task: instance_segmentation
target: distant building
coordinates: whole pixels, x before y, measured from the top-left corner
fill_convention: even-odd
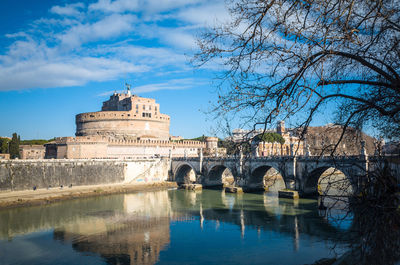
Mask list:
[[[83,113],[76,115],[76,137],[58,137],[53,141],[46,144],[46,158],[68,159],[93,158],[127,158],[155,156],[166,156],[195,157],[199,156],[200,152],[210,153],[207,148],[212,145],[213,149],[215,144],[211,138],[204,142],[191,140],[184,140],[180,137],[174,137],[169,135],[170,116],[160,113],[160,106],[153,99],[140,97],[135,95],[131,95],[129,86],[126,93],[114,93],[109,100],[103,102],[103,106],[101,111],[95,112]],[[209,140],[213,142],[210,146]]]
[[[390,141],[392,142],[385,143],[382,148],[382,152],[387,155],[400,155],[400,142],[394,141]]]
[[[221,157],[226,156],[227,152],[226,148],[224,148],[218,147],[218,140],[220,140],[216,137],[205,137],[205,142],[206,144],[204,152],[204,155],[210,156],[214,156]]]
[[[42,145],[20,145],[19,147],[19,151],[20,159],[43,159],[45,156],[45,147]]]
[[[10,158],[10,154],[0,153],[0,160],[9,160]]]
[[[247,142],[252,144],[253,154],[259,156],[292,155],[330,155],[334,151],[334,155],[360,155],[362,147],[362,142],[365,146],[365,150],[366,154],[371,155],[376,154],[378,141],[374,138],[353,128],[348,127],[342,138],[340,143],[337,145],[344,128],[338,125],[328,124],[324,126],[308,127],[302,141],[299,137],[302,128],[292,129],[286,129],[284,121],[279,121],[275,130],[267,130],[259,129],[251,131],[251,130],[236,129],[232,131],[232,136],[226,139],[236,142]],[[258,142],[254,140],[257,135],[264,133],[273,133],[274,131],[285,139],[285,143],[281,145],[278,143]],[[383,152],[396,152],[396,144],[383,146]]]
[[[286,130],[284,121],[280,121],[277,125],[276,130],[266,130],[262,129],[252,130],[236,129],[232,131],[232,136],[226,139],[233,141],[237,143],[242,142],[244,143],[247,142],[251,143],[253,154],[260,157],[269,156],[276,156],[297,155],[301,155],[305,154],[304,145],[304,141],[300,140],[291,130]],[[276,133],[282,136],[285,141],[284,144],[259,141],[255,137],[264,133]]]
[[[108,136],[117,139],[123,139],[138,140],[149,139],[168,140],[170,136],[169,132],[170,116],[160,113],[160,106],[156,103],[154,99],[140,97],[135,95],[131,95],[129,87],[126,93],[114,93],[109,100],[103,102],[102,111],[83,113],[76,115],[76,136]]]
[[[259,142],[256,151],[258,156],[279,156],[300,155],[304,155],[304,141],[290,132],[285,130],[285,124],[283,120],[277,123],[276,133],[280,135],[286,141],[282,144],[275,142]]]

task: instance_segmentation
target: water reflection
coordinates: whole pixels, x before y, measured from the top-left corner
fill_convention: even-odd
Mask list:
[[[253,264],[271,262],[275,264],[297,264],[310,263],[317,259],[332,255],[329,247],[334,244],[340,244],[345,236],[345,230],[333,225],[318,215],[317,200],[304,200],[296,201],[285,199],[279,199],[273,194],[228,194],[215,190],[192,191],[178,190],[161,191],[109,196],[70,201],[39,207],[21,208],[0,211],[0,249],[8,249],[10,252],[0,252],[0,262],[12,263],[18,257],[14,257],[20,242],[25,240],[35,232],[46,231],[29,242],[37,245],[49,232],[58,249],[50,253],[39,249],[36,254],[40,259],[18,259],[17,264],[54,264],[59,251],[72,248],[66,263],[81,263],[83,258],[93,260],[94,264],[153,264],[157,263],[194,264],[212,263],[217,264],[229,261],[234,264],[248,263],[250,253],[268,253],[267,257],[251,257]],[[277,247],[285,257],[278,257]],[[200,247],[203,253],[200,258],[198,251]],[[215,252],[216,244],[220,252]],[[287,249],[288,244],[293,247]]]

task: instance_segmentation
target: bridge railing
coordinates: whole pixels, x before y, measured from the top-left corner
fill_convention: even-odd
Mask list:
[[[375,155],[371,156],[355,155],[328,156],[319,156],[315,155],[311,156],[301,155],[303,156],[266,156],[264,157],[246,156],[243,157],[244,160],[255,160],[259,161],[274,160],[289,160],[295,158],[298,160],[330,160],[328,161],[336,160],[340,161],[347,160],[356,160],[365,159],[368,157],[369,160],[378,160],[387,158],[392,160],[400,159],[400,155],[389,155],[381,156]],[[203,157],[203,161],[222,161],[220,160],[231,161],[238,160],[240,156],[217,156],[219,157],[211,156],[207,156]],[[173,157],[173,160],[189,160],[194,161],[201,159],[198,157]]]

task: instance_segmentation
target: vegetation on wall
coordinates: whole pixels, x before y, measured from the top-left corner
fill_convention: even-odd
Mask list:
[[[54,140],[54,138],[47,140],[43,139],[39,139],[25,140],[21,140],[20,144],[23,145],[43,145],[49,142]]]

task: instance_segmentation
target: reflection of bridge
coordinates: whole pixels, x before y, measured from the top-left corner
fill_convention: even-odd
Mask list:
[[[233,177],[233,184],[239,186],[249,188],[262,187],[264,182],[264,177],[270,169],[274,169],[278,171],[284,180],[286,187],[297,190],[302,194],[313,194],[317,192],[318,180],[321,175],[329,168],[334,168],[339,170],[347,177],[351,184],[353,191],[357,191],[360,186],[363,182],[363,178],[370,172],[379,166],[383,165],[384,161],[388,161],[390,167],[394,172],[394,176],[399,176],[400,171],[399,158],[390,157],[390,162],[387,158],[377,157],[369,157],[365,155],[358,156],[345,156],[331,157],[309,156],[288,156],[253,158],[245,158],[241,157],[233,158],[173,158],[171,166],[171,180],[181,183],[195,182],[208,186],[217,186],[232,182],[226,180]]]
[[[332,240],[339,243],[344,238],[352,224],[350,220],[349,227],[337,227],[333,225],[326,219],[320,216],[316,206],[318,202],[313,200],[306,203],[280,198],[276,196],[268,196],[262,193],[247,193],[244,195],[239,195],[226,193],[215,190],[210,190],[197,192],[189,191],[179,190],[168,193],[172,203],[172,211],[185,213],[189,211],[191,215],[199,217],[201,228],[203,222],[208,220],[234,224],[240,227],[243,237],[246,229],[252,229],[256,228],[266,231],[274,231],[287,234],[297,238],[299,233],[317,237],[322,240]]]

